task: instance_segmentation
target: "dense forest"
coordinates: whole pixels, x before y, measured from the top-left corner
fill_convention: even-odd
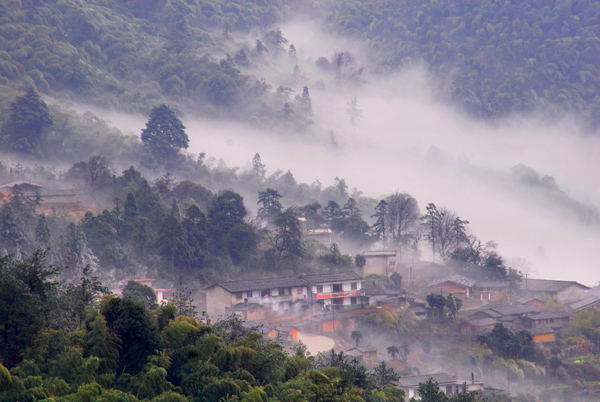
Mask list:
[[[297,15],[321,15],[325,29],[358,38],[370,48],[366,74],[384,75],[422,61],[432,73],[441,97],[457,103],[473,115],[490,118],[540,110],[554,117],[568,111],[586,119],[592,127],[598,127],[600,116],[597,22],[600,16],[599,1],[506,2],[389,2],[385,1],[343,2],[277,1],[260,3],[237,1],[155,1],[142,3],[135,1],[118,2],[105,0],[81,2],[65,0],[45,2],[25,1],[4,2],[0,5],[1,31],[0,85],[11,87],[20,82],[35,86],[43,94],[134,112],[148,113],[153,104],[168,100],[197,114],[235,118],[261,125],[291,124],[303,130],[310,124],[311,111],[304,102],[293,102],[287,90],[303,81],[295,48],[277,26]],[[351,86],[366,82],[360,77],[364,69],[353,65],[354,55],[343,49],[333,55],[325,54],[315,62],[327,81],[327,73]],[[274,68],[277,59],[286,59],[290,85],[265,80],[263,75]],[[4,96],[2,102],[6,105],[11,99]],[[315,78],[310,85],[321,86]]]
[[[585,117],[594,128],[600,124],[600,103],[598,22],[600,18],[600,1],[546,1],[532,2],[510,1],[460,1],[448,3],[436,1],[408,2],[373,1],[333,3],[331,12],[327,18],[338,32],[363,39],[372,50],[378,70],[383,73],[423,60],[432,71],[442,96],[459,104],[471,114],[487,118],[540,110],[553,117],[568,112]]]

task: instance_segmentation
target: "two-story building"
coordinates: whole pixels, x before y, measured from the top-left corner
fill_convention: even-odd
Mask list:
[[[361,305],[361,297],[359,293],[361,286],[362,277],[353,271],[337,273],[327,274],[304,275],[300,277],[308,284],[310,291],[310,295],[312,303],[319,303],[323,304],[323,308],[333,308],[337,310],[357,308]]]
[[[307,288],[308,286],[305,280],[295,277],[282,277],[278,278],[271,278],[222,282],[208,287],[204,289],[203,294],[205,298],[205,306],[206,312],[210,315],[224,315],[226,312],[226,308],[230,308],[238,304],[258,304],[269,307],[274,312],[283,312],[289,309],[292,303],[298,300],[306,300],[309,296]]]
[[[389,275],[396,270],[397,261],[396,258],[398,254],[398,250],[380,250],[376,251],[365,251],[361,254],[365,257],[365,265],[360,269],[360,273],[364,276],[372,274],[383,275]]]

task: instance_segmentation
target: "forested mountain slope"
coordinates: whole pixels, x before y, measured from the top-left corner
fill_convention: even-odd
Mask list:
[[[397,69],[408,63],[423,60],[428,64],[438,81],[440,90],[444,96],[459,103],[472,114],[484,117],[504,116],[514,112],[526,112],[539,108],[553,116],[566,111],[585,117],[595,127],[600,123],[600,38],[600,2],[591,0],[579,1],[461,1],[445,2],[433,0],[415,1],[368,0],[331,3],[327,21],[335,26],[335,31],[367,41],[381,73]]]
[[[127,1],[96,0],[83,2],[70,0],[40,2],[28,0],[5,2],[0,6],[0,84],[7,85],[20,81],[35,85],[40,92],[61,98],[76,99],[110,108],[146,113],[157,102],[168,100],[207,116],[233,117],[244,120],[272,122],[285,114],[282,103],[275,100],[273,88],[281,84],[239,72],[252,65],[264,68],[275,56],[287,53],[285,35],[275,27],[303,12],[321,19],[327,29],[359,39],[370,47],[371,73],[386,74],[423,60],[436,78],[438,92],[447,100],[455,101],[473,115],[489,118],[539,110],[555,116],[567,111],[583,117],[595,128],[600,122],[599,70],[600,60],[600,1],[521,2],[517,1],[440,2],[432,0],[419,2],[370,0],[358,2],[273,1],[269,2],[173,0]]]
[[[242,1],[215,2],[205,1],[89,1],[62,0],[58,1],[25,1],[0,4],[0,84],[6,85],[18,81],[34,84],[40,92],[61,98],[75,99],[105,107],[147,113],[152,106],[161,100],[168,99],[209,115],[230,115],[233,108],[244,116],[256,113],[252,108],[262,106],[261,98],[269,88],[267,84],[249,76],[240,74],[226,53],[236,51],[239,46],[228,34],[234,30],[242,36],[254,27],[268,31],[270,24],[281,18],[282,5],[278,1],[268,5]]]

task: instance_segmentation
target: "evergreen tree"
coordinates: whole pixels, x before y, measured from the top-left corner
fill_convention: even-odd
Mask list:
[[[304,86],[302,95],[296,95],[295,100],[298,107],[305,115],[310,116],[313,114],[312,106],[312,102],[309,94],[309,90],[307,86]]]
[[[153,108],[150,114],[146,127],[142,132],[141,137],[142,141],[151,151],[156,156],[163,159],[168,159],[179,153],[180,148],[188,149],[189,143],[189,139],[185,131],[185,127],[172,110],[167,105],[163,104]]]
[[[184,268],[190,268],[191,258],[191,251],[187,239],[187,235],[182,225],[179,221],[173,214],[169,214],[163,221],[162,225],[159,230],[156,240],[156,247],[158,253],[168,265],[171,274],[175,274],[177,270]]]
[[[58,253],[58,257],[61,264],[66,266],[64,273],[71,281],[83,276],[84,268],[89,267],[93,273],[98,269],[98,259],[89,247],[84,233],[80,225],[76,225],[75,223],[71,223],[62,237]]]
[[[0,218],[0,245],[8,254],[19,252],[27,246],[28,242],[28,237],[22,222],[20,222],[14,212],[13,207],[9,202],[2,207]]]
[[[371,217],[376,219],[375,223],[371,227],[371,231],[374,238],[378,241],[382,241],[384,249],[386,245],[386,225],[387,203],[385,200],[381,200],[378,204],[375,209],[375,213]]]
[[[99,370],[100,374],[109,374],[117,368],[119,353],[120,339],[107,328],[106,320],[102,314],[97,313],[92,321],[87,324],[87,330],[84,336],[84,340],[86,348],[85,356],[94,356],[100,359]]]
[[[440,223],[441,216],[435,204],[431,203],[426,207],[427,213],[421,217],[423,227],[425,228],[425,239],[431,244],[432,250],[433,261],[435,262],[435,256],[437,248],[438,234],[438,230]]]
[[[297,211],[294,207],[290,207],[282,212],[274,221],[274,225],[275,229],[273,233],[268,233],[268,237],[276,252],[276,269],[278,272],[281,267],[281,261],[283,256],[294,257],[303,257],[305,252],[305,247],[302,234],[302,229]]]
[[[261,205],[257,212],[257,218],[267,223],[272,223],[282,211],[282,205],[280,201],[282,197],[277,191],[273,189],[268,188],[264,191],[259,193],[258,200],[257,204]]]
[[[29,88],[25,94],[16,98],[10,107],[10,113],[1,131],[0,144],[5,149],[19,152],[29,154],[33,153],[40,142],[44,130],[52,125],[53,121],[46,103],[40,98],[38,94],[33,88]]]
[[[256,153],[253,159],[252,164],[252,169],[255,174],[261,179],[263,180],[265,179],[266,171],[266,167],[262,162],[260,154]]]
[[[51,235],[50,231],[46,217],[43,212],[39,217],[37,225],[35,231],[35,239],[38,244],[43,247],[49,247]]]
[[[123,289],[122,293],[124,298],[136,300],[143,303],[148,308],[152,309],[156,307],[157,297],[155,291],[151,287],[135,281],[130,280]]]
[[[354,131],[356,128],[356,126],[358,122],[362,117],[362,110],[358,108],[358,104],[356,96],[348,103],[346,112],[350,117],[351,125]]]

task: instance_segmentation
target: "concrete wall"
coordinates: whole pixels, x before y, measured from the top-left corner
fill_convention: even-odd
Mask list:
[[[224,289],[220,286],[215,286],[205,291],[206,297],[206,310],[209,316],[216,318],[217,316],[226,314],[225,309],[227,307],[232,307],[232,300],[236,297]]]
[[[585,295],[586,290],[576,285],[572,285],[557,293],[557,298],[563,303],[567,303],[576,301],[582,299]]]
[[[361,270],[362,272],[362,276],[373,274],[382,275],[387,275],[388,265],[388,257],[370,256],[365,256],[366,262],[364,266]]]

